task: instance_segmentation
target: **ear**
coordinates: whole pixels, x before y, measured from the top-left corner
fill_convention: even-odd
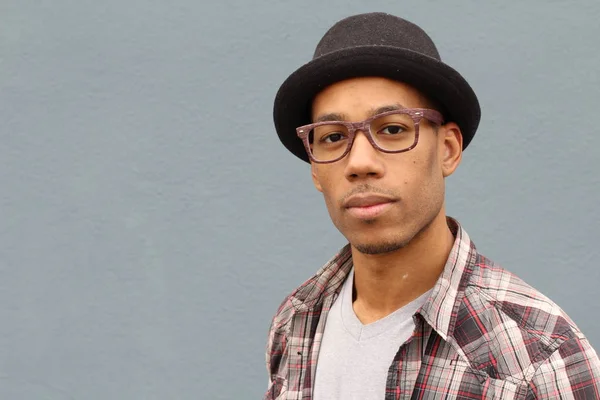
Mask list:
[[[322,187],[316,173],[316,169],[318,168],[314,162],[311,162],[311,174],[314,185],[316,189],[320,192],[322,192]]]
[[[457,124],[449,122],[439,128],[440,152],[440,164],[442,168],[443,177],[449,177],[456,169],[460,163],[462,158],[462,149],[463,139],[461,131]]]

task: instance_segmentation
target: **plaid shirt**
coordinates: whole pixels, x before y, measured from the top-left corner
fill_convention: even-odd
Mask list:
[[[600,362],[589,342],[570,318],[554,303],[517,277],[478,253],[468,235],[455,220],[447,218],[456,239],[444,269],[425,304],[413,317],[416,326],[412,337],[399,348],[388,373],[384,399],[600,399]],[[272,321],[268,339],[266,359],[270,383],[265,399],[311,400],[317,360],[327,315],[352,266],[351,252],[348,244],[314,276],[285,299]]]

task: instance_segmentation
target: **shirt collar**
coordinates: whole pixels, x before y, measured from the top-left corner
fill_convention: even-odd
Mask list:
[[[454,243],[442,272],[432,290],[431,294],[423,306],[418,312],[433,329],[445,340],[453,334],[456,311],[462,300],[476,260],[477,252],[474,244],[467,233],[455,219],[447,217],[447,223],[455,238]]]
[[[454,243],[442,273],[433,288],[431,294],[418,312],[432,328],[436,330],[445,341],[451,335],[454,327],[453,317],[455,309],[461,301],[477,255],[475,246],[457,220],[447,216],[447,223],[455,238]],[[292,293],[291,301],[297,312],[307,311],[322,303],[324,298],[338,294],[353,265],[350,247],[348,243],[333,257],[310,279]]]

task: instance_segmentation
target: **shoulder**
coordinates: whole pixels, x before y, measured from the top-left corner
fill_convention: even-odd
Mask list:
[[[294,316],[300,313],[309,313],[309,310],[316,310],[321,306],[325,299],[330,298],[336,295],[350,272],[352,266],[350,246],[346,245],[340,250],[312,276],[286,296],[279,305],[276,312],[271,321],[270,331],[275,332],[283,332],[288,328]]]
[[[504,317],[503,321],[522,329],[540,336],[557,338],[561,334],[569,332],[579,332],[579,329],[559,305],[535,288],[512,272],[506,269],[479,253],[475,260],[471,276],[466,286],[465,302],[478,301],[487,308],[497,312]]]
[[[310,339],[315,334],[314,330],[321,317],[335,297],[350,272],[352,265],[349,246],[345,246],[309,279],[283,299],[271,321],[267,342],[266,357],[267,368],[272,379],[276,379],[277,375],[286,370],[289,356],[287,347],[289,339],[296,339],[302,342],[306,339]]]
[[[307,297],[313,297],[318,290],[321,271],[319,272],[306,281],[301,285],[285,296],[278,306],[274,315],[271,320],[270,329],[270,339],[273,334],[281,334],[286,331],[290,323],[299,310],[305,309],[315,301],[315,299],[307,299]],[[311,296],[306,296],[308,292]]]
[[[265,357],[267,370],[270,382],[272,382],[277,379],[277,375],[285,355],[287,341],[286,336],[286,329],[292,317],[294,308],[291,302],[292,295],[290,293],[279,305],[275,314],[272,318],[269,329]]]
[[[514,274],[483,256],[478,254],[471,267],[470,276],[464,288],[464,294],[456,305],[456,318],[452,337],[471,367],[484,371],[493,378],[506,379],[523,382],[531,380],[536,370],[555,355],[562,345],[580,341],[587,341],[577,326],[561,308],[550,299]]]
[[[274,315],[271,320],[270,329],[272,331],[281,331],[289,323],[291,319],[294,314],[295,310],[293,303],[293,297],[294,299],[293,293],[288,294],[279,305]]]
[[[267,341],[266,356],[266,363],[270,376],[275,377],[281,369],[285,369],[287,361],[287,349],[288,337],[290,333],[292,322],[297,315],[307,308],[306,300],[306,293],[312,293],[318,288],[317,284],[319,277],[319,272],[290,293],[281,301],[270,323]]]

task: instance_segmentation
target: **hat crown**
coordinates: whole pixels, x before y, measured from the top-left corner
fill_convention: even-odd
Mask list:
[[[401,18],[385,13],[366,13],[345,18],[334,25],[329,29],[317,45],[313,59],[344,49],[362,46],[390,46],[413,51],[440,60],[439,53],[431,38],[418,26]]]

